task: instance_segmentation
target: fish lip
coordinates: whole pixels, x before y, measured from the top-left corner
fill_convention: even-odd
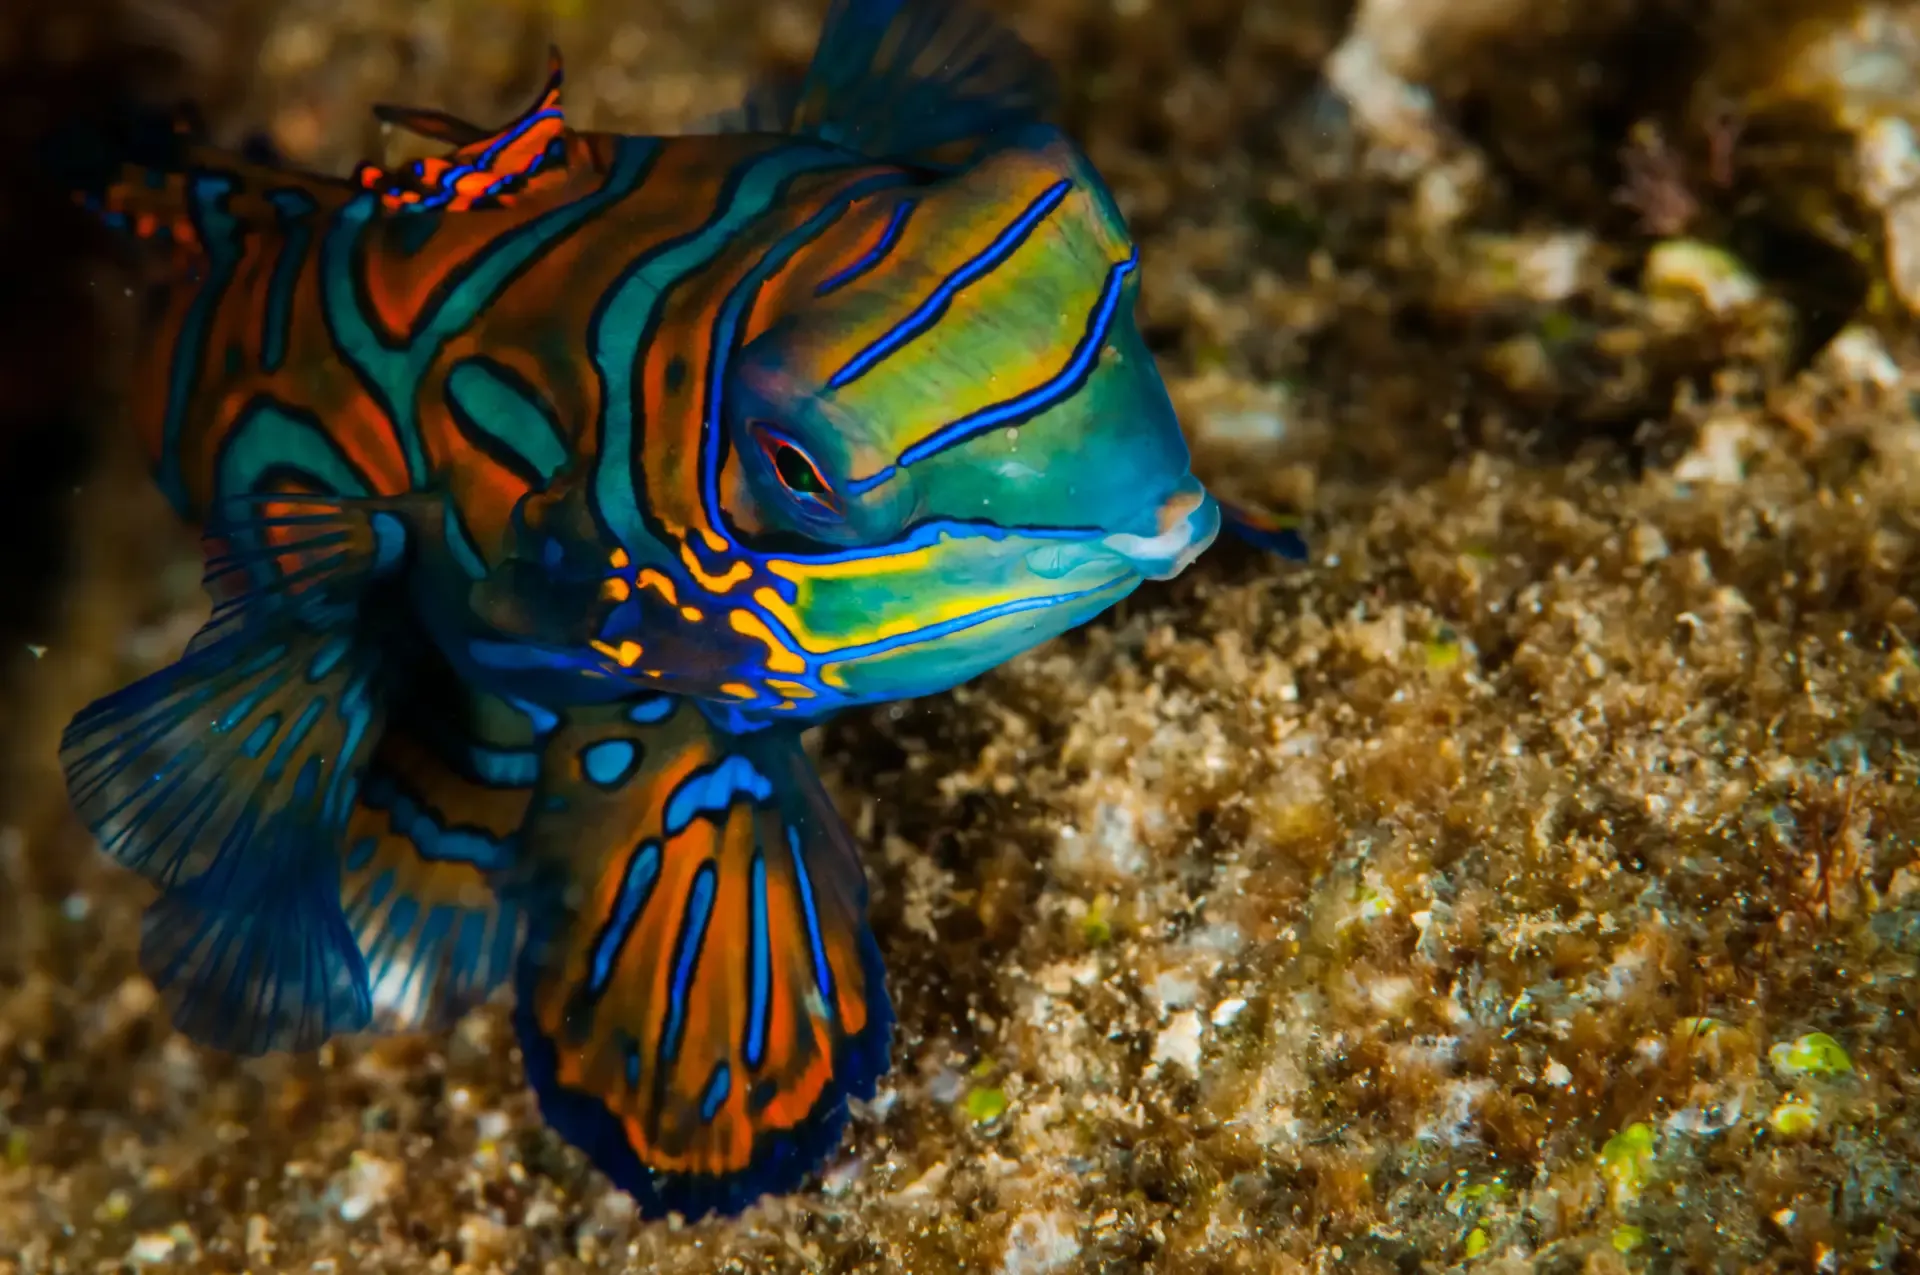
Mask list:
[[[1198,481],[1189,477],[1156,511],[1157,530],[1151,536],[1125,532],[1110,533],[1099,540],[1100,545],[1128,561],[1145,579],[1166,580],[1181,574],[1211,545],[1219,530],[1220,516],[1217,504]]]

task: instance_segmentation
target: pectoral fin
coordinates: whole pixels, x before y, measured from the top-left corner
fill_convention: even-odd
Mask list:
[[[549,746],[546,781],[525,832],[525,852],[544,874],[545,910],[522,962],[517,1019],[527,1070],[547,1118],[650,1214],[735,1212],[764,1193],[791,1190],[839,1139],[849,1095],[868,1098],[886,1066],[892,1014],[877,948],[865,921],[866,886],[856,851],[792,733],[733,736],[715,729],[691,702],[661,697],[571,715]]]

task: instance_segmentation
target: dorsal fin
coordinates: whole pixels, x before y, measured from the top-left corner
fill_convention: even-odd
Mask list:
[[[356,168],[353,180],[363,189],[376,191],[388,212],[457,211],[508,206],[518,197],[566,179],[565,125],[560,105],[563,74],[559,49],[550,49],[548,82],[537,100],[510,124],[491,132],[440,111],[386,105],[375,107],[376,117],[420,135],[458,147],[450,154],[389,169],[368,163]]]
[[[373,112],[380,121],[427,139],[458,147],[468,146],[486,139],[490,136],[486,128],[435,109],[399,106],[381,103],[373,106]]]
[[[1046,118],[1055,102],[1055,84],[1046,63],[1012,32],[966,0],[833,0],[812,63],[799,83],[772,82],[757,89],[726,125],[735,130],[775,127],[843,146],[871,157],[938,169],[961,168],[1019,131]]]

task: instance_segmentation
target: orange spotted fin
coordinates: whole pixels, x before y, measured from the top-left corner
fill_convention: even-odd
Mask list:
[[[377,192],[386,212],[462,211],[510,206],[516,198],[566,181],[568,132],[561,112],[562,67],[558,49],[550,50],[549,79],[538,99],[509,124],[493,132],[435,110],[387,105],[376,107],[376,115],[385,122],[456,147],[450,154],[389,168],[365,162],[356,169],[353,180],[360,188]]]
[[[692,701],[659,696],[568,713],[549,745],[541,790],[523,834],[523,851],[535,869],[535,920],[518,979],[517,1025],[528,1076],[547,1119],[652,1215],[734,1213],[765,1193],[790,1191],[839,1140],[849,1096],[869,1098],[886,1066],[892,1015],[875,942],[866,924],[866,881],[849,835],[814,775],[795,733],[772,729],[741,736],[717,731]]]

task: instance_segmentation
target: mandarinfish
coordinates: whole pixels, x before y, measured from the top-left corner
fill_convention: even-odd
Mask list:
[[[1195,478],[1167,393],[1133,319],[1139,253],[1108,190],[1079,149],[1046,119],[1051,82],[1039,59],[974,10],[933,0],[836,0],[804,80],[761,93],[720,132],[670,138],[575,131],[562,120],[558,61],[537,104],[497,132],[430,111],[383,108],[382,117],[446,145],[445,157],[338,179],[207,146],[189,126],[120,130],[115,149],[71,147],[60,156],[90,208],[152,249],[157,334],[144,351],[132,409],[162,491],[206,535],[214,615],[179,662],[81,712],[63,745],[73,803],[110,853],[160,888],[144,922],[141,960],[191,1037],[238,1052],[311,1049],[336,1033],[440,1027],[511,980],[527,1074],[547,1118],[650,1213],[728,1211],[797,1185],[839,1139],[849,1095],[869,1096],[886,1068],[892,1016],[857,852],[799,745],[799,731],[840,710],[943,691],[1099,614],[1139,585],[1180,572],[1215,538],[1221,510]]]

